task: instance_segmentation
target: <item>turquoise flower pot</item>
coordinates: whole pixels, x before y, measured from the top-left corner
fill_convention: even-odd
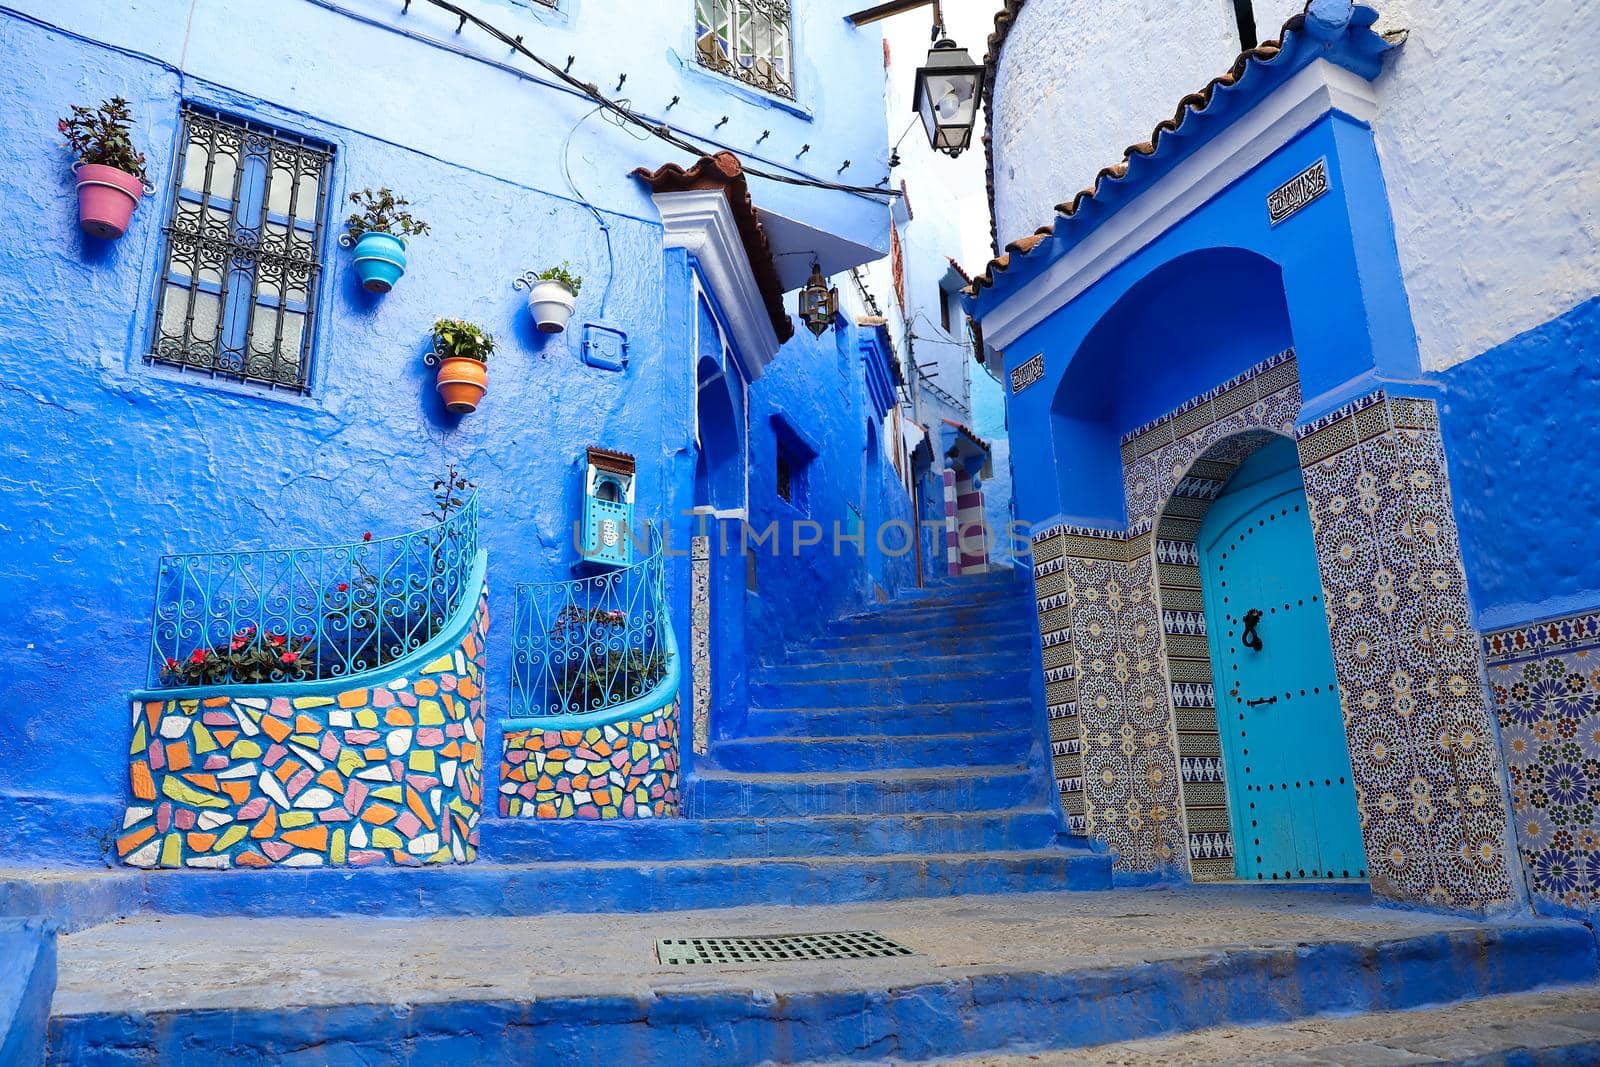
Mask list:
[[[384,232],[366,232],[358,239],[354,247],[355,266],[363,287],[370,292],[387,293],[404,274],[406,267],[405,241],[401,238]]]

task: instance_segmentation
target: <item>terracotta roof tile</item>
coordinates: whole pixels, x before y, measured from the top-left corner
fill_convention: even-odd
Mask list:
[[[794,335],[794,326],[783,305],[783,290],[769,240],[750,195],[746,178],[739,160],[733,153],[725,151],[711,156],[704,156],[688,168],[670,162],[654,170],[642,167],[635,169],[631,175],[649,185],[652,193],[668,193],[715,189],[724,190],[772,324],[780,343],[789,341]]]
[[[976,435],[969,427],[955,420],[944,418],[942,422],[967,438],[983,451],[992,452],[991,446],[981,438]]]
[[[1212,80],[1200,90],[1182,98],[1173,116],[1157,124],[1148,140],[1128,146],[1122,159],[1100,170],[1089,187],[1054,208],[1058,214],[1070,217],[1082,210],[1086,202],[1098,196],[1104,183],[1121,179],[1127,174],[1129,160],[1135,156],[1151,156],[1158,150],[1164,137],[1179,129],[1190,115],[1204,111],[1210,104],[1216,89],[1236,84],[1252,62],[1267,62],[1279,55],[1285,36],[1302,30],[1306,17],[1303,11],[1287,20],[1276,39],[1240,53],[1230,69]],[[995,17],[995,31],[989,36],[989,49],[984,61],[987,71],[984,105],[991,116],[995,75],[1005,40],[1026,0],[1005,0],[1004,7]],[[1046,226],[1029,236],[1010,243],[969,286],[967,292],[974,294],[994,284],[994,275],[1010,268],[1013,252],[1028,254],[1053,232],[1053,226]],[[987,184],[991,215],[991,236],[998,251],[999,245],[994,226],[994,160],[991,141],[987,133],[984,139],[987,158]]]

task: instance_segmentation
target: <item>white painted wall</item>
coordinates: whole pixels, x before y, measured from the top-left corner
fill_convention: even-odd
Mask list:
[[[1425,369],[1438,370],[1459,363],[1567,310],[1600,290],[1600,139],[1593,135],[1592,105],[1600,95],[1600,69],[1586,28],[1600,16],[1600,0],[1489,0],[1444,4],[1434,0],[1380,0],[1380,29],[1407,28],[1411,35],[1378,83],[1381,110],[1374,127],[1394,215],[1399,254]],[[1176,6],[1156,0],[1028,0],[1007,40],[997,78],[994,108],[996,215],[1002,245],[1052,221],[1054,205],[1071,197],[1176,109],[1177,101],[1232,65],[1238,44],[1230,0],[1195,0]],[[1258,33],[1268,39],[1302,6],[1302,0],[1255,0]]]
[[[1406,27],[1410,37],[1378,83],[1380,108],[1375,131],[1395,221],[1398,248],[1425,369],[1437,370],[1462,362],[1562,313],[1600,291],[1600,140],[1595,134],[1594,105],[1600,97],[1600,61],[1595,54],[1592,30],[1600,16],[1600,0],[1487,0],[1442,5],[1436,0],[1385,0],[1382,27]]]

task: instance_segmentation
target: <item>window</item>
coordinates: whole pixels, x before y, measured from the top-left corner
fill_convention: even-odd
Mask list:
[[[771,417],[775,448],[775,490],[779,498],[803,514],[809,514],[809,466],[818,454],[818,447],[782,412],[775,412]]]
[[[950,333],[952,329],[951,293],[941,285],[939,289],[939,302],[941,326],[946,333]]]
[[[776,485],[778,496],[786,502],[794,503],[793,467],[790,460],[781,447],[777,457]]]
[[[777,95],[794,100],[793,76],[790,58],[790,8],[788,0],[696,0],[696,53],[701,65]]]
[[[185,105],[182,114],[181,157],[174,180],[150,361],[208,374],[303,393],[309,391],[310,350],[326,210],[332,147]]]

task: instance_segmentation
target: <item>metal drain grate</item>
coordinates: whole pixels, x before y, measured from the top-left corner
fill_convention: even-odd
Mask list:
[[[664,965],[682,966],[816,960],[850,960],[914,955],[911,950],[877,933],[868,931],[808,934],[672,939],[658,939],[656,943],[657,959]]]

